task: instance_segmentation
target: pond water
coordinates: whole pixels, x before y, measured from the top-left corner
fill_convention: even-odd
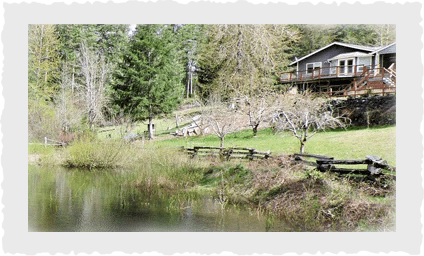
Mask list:
[[[204,232],[209,231],[244,232],[285,231],[286,229],[282,222],[258,211],[231,205],[223,205],[211,196],[203,196],[185,193],[181,195],[161,193],[149,194],[134,186],[123,185],[128,183],[127,181],[135,178],[136,173],[115,171],[93,171],[46,167],[28,165],[28,227],[29,231],[102,232],[108,231],[115,232],[144,232],[177,231]]]

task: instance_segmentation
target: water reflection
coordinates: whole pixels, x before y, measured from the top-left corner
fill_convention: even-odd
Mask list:
[[[108,231],[128,232],[133,231],[238,231],[284,231],[284,226],[266,216],[258,214],[257,211],[251,211],[232,206],[223,207],[209,196],[200,196],[194,193],[169,194],[163,193],[148,193],[141,189],[130,185],[130,181],[134,180],[135,172],[99,171],[89,171],[70,170],[59,168],[53,169],[36,166],[29,166],[28,175],[28,215],[29,231],[93,231],[97,232]]]

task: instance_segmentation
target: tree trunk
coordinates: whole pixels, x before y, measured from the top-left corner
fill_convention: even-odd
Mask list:
[[[224,146],[225,137],[220,137],[220,147],[223,148]]]
[[[189,96],[189,85],[190,87],[189,82],[189,75],[187,72],[187,78],[186,93],[186,97],[188,100]]]
[[[300,148],[300,152],[301,154],[304,153],[305,144],[307,140],[308,136],[308,128],[303,128],[302,135],[302,139],[300,141],[301,145]],[[308,124],[305,125],[308,126]]]
[[[242,74],[242,60],[243,54],[242,50],[243,44],[243,40],[242,25],[238,25],[239,29],[238,39],[237,48],[238,46],[237,59],[237,70],[239,74]]]
[[[149,140],[152,140],[153,138],[153,124],[152,122],[153,118],[151,114],[149,117],[149,124],[148,128],[149,136]]]
[[[260,124],[257,124],[253,126],[253,136],[256,137],[257,135],[258,130],[257,129],[259,125]]]
[[[189,78],[190,84],[190,96],[192,96],[193,92],[192,76],[191,70],[189,74],[190,80]]]
[[[304,141],[301,140],[300,143],[301,144],[300,147],[300,154],[303,154],[304,152],[304,150],[305,146]]]

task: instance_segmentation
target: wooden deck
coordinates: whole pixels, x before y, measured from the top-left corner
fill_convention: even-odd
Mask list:
[[[326,94],[330,97],[344,96],[375,95],[396,94],[396,71],[392,69],[380,68],[371,69],[366,66],[352,66],[350,67],[341,67],[321,68],[313,70],[305,71],[285,72],[281,74],[281,83],[286,84],[290,84],[298,86],[303,85],[302,90],[306,89],[321,93]]]
[[[364,70],[364,65],[360,66],[352,66],[347,68],[338,66],[336,67],[325,67],[317,69],[311,70],[305,70],[290,72],[283,72],[281,75],[281,82],[289,82],[308,81],[324,79],[341,78],[351,78],[360,76]]]

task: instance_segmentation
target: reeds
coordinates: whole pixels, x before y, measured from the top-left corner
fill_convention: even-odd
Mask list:
[[[276,157],[267,160],[222,162],[217,159],[198,158],[192,159],[176,149],[150,145],[144,148],[136,143],[129,144],[118,140],[103,140],[101,141],[78,141],[62,151],[67,166],[76,166],[90,169],[109,168],[121,169],[132,175],[125,175],[126,179],[124,183],[132,189],[151,195],[172,197],[175,209],[184,207],[187,202],[204,194],[212,195],[224,208],[230,205],[244,205],[272,215],[274,219],[284,220],[293,231],[395,231],[395,204],[395,181],[375,183],[370,183],[342,178],[330,173],[321,173],[293,163],[285,156]]]
[[[227,203],[248,205],[261,211],[265,209],[267,213],[286,222],[292,231],[395,231],[395,182],[385,185],[374,183],[359,182],[339,177],[334,174],[320,172],[306,169],[300,165],[291,165],[286,157],[280,157],[280,159],[248,163],[245,167],[239,166],[231,168],[216,170],[207,174],[211,176],[222,173],[223,181],[217,183],[216,190],[217,201],[224,197]]]

